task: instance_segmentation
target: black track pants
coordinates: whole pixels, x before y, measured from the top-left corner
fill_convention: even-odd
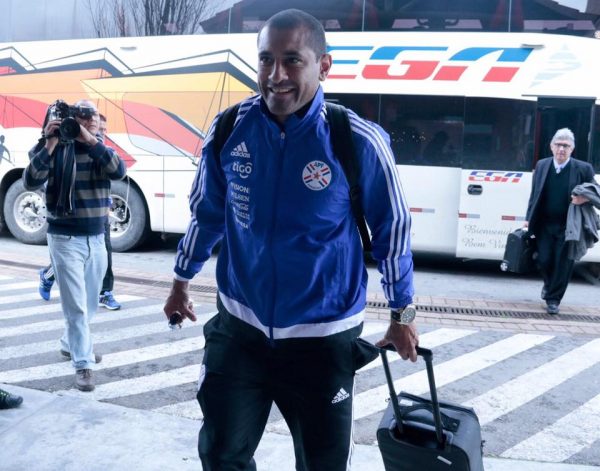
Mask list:
[[[352,403],[355,371],[377,356],[377,349],[356,338],[358,331],[340,334],[323,339],[301,339],[277,341],[273,344],[252,335],[246,335],[238,342],[239,332],[232,336],[231,324],[244,323],[232,317],[219,314],[205,325],[206,345],[201,382],[197,397],[204,415],[204,421],[199,434],[198,448],[204,471],[256,470],[253,456],[265,428],[272,404],[276,404],[289,426],[294,442],[297,470],[310,471],[349,471],[352,446]]]

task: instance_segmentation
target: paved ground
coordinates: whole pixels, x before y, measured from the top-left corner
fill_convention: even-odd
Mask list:
[[[198,469],[198,460],[194,452],[197,422],[148,410],[144,411],[93,401],[61,392],[52,394],[8,385],[8,389],[22,393],[26,399],[23,409],[0,413],[0,433],[4,450],[13,450],[7,458],[0,450],[0,469],[16,470],[27,469],[79,469],[84,464],[90,469],[127,470],[139,463],[139,456],[144,456],[143,469]],[[520,331],[540,334],[570,333],[586,343],[589,336],[598,336],[600,324],[600,309],[595,306],[563,307],[563,314],[557,318],[545,315],[540,303],[512,303],[487,300],[420,296],[415,300],[421,308],[419,317],[423,332],[441,325],[451,328],[471,328],[494,331]],[[172,279],[170,272],[161,273],[119,268],[115,291],[121,296],[128,294],[164,300]],[[257,456],[261,470],[292,469],[290,438],[277,433],[267,433]],[[599,469],[581,465],[526,462],[507,459],[486,458],[486,470],[491,471],[572,471]],[[18,261],[0,250],[0,271],[3,275],[36,280],[36,268],[46,263],[42,256],[20,255]],[[384,470],[376,446],[359,445],[355,456],[353,469],[375,471]],[[215,285],[211,278],[199,277],[193,282],[192,295],[198,303],[214,303]],[[388,319],[388,313],[381,295],[369,295],[368,319]],[[90,445],[83,448],[63,439],[74,431]]]
[[[167,471],[200,470],[201,466],[196,451],[197,421],[174,417],[156,412],[136,410],[74,397],[64,396],[10,386],[11,390],[24,396],[25,400],[21,408],[5,411],[0,414],[0,435],[2,442],[0,449],[0,469],[8,471],[78,471],[82,469],[89,471],[129,471],[133,469],[144,471]],[[255,456],[260,471],[281,471],[294,469],[293,451],[289,437],[273,433],[266,433]],[[592,471],[600,468],[590,466],[532,462],[506,459],[484,458],[485,471]],[[381,456],[376,446],[356,445],[351,466],[354,471],[384,471]]]

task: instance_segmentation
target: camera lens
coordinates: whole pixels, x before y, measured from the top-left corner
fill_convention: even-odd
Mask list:
[[[75,119],[71,117],[67,117],[61,122],[60,127],[60,134],[63,140],[72,140],[76,138],[80,133],[80,125]]]

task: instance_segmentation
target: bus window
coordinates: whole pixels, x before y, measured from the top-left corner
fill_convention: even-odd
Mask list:
[[[599,12],[589,5],[586,12],[570,4],[575,0],[487,0],[455,0],[451,1],[429,0],[340,0],[325,2],[316,2],[312,0],[291,0],[285,3],[288,8],[297,8],[311,14],[321,21],[327,31],[419,31],[516,32],[550,33],[594,37]],[[278,0],[239,1],[229,8],[216,14],[208,14],[201,24],[205,33],[234,33],[257,32],[268,18],[282,9],[282,2]]]
[[[533,167],[535,114],[536,104],[532,102],[503,99],[477,98],[467,98],[465,108],[465,123],[463,168],[495,170],[519,170],[530,171]]]
[[[338,103],[346,107],[351,109],[363,118],[373,122],[378,122],[379,112],[379,101],[380,97],[379,95],[355,94],[326,94],[326,100],[334,103]]]
[[[410,0],[395,0],[391,1],[373,0],[365,0],[365,30],[369,31],[386,30],[440,31],[450,30],[457,31],[465,31],[482,30],[482,19],[487,18],[492,12],[495,7],[488,2],[482,2],[478,0],[463,0],[448,2],[441,6],[439,0],[424,0],[417,2]]]
[[[382,105],[381,111],[380,124],[390,135],[393,150],[398,164],[413,165],[424,165],[454,167],[460,166],[462,150],[463,118],[464,99],[459,97],[406,96],[384,96],[381,101]]]

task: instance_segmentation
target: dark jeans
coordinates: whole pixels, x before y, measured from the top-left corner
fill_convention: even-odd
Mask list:
[[[297,471],[346,471],[352,447],[352,404],[355,371],[377,356],[376,348],[355,337],[336,334],[340,340],[332,343],[320,338],[279,340],[271,344],[265,339],[242,337],[227,326],[233,323],[245,324],[247,329],[258,331],[230,315],[219,313],[204,326],[206,343],[199,391],[197,397],[203,412],[204,420],[199,434],[198,449],[204,471],[257,470],[253,456],[264,431],[273,402],[275,403],[289,427],[293,438]]]
[[[105,291],[112,291],[114,286],[114,277],[112,269],[112,247],[110,239],[110,224],[107,222],[105,225],[105,232],[104,237],[107,255],[107,268],[102,284],[100,295]],[[44,268],[44,277],[46,280],[54,282],[55,280],[55,276],[54,271],[51,264],[50,264]]]

